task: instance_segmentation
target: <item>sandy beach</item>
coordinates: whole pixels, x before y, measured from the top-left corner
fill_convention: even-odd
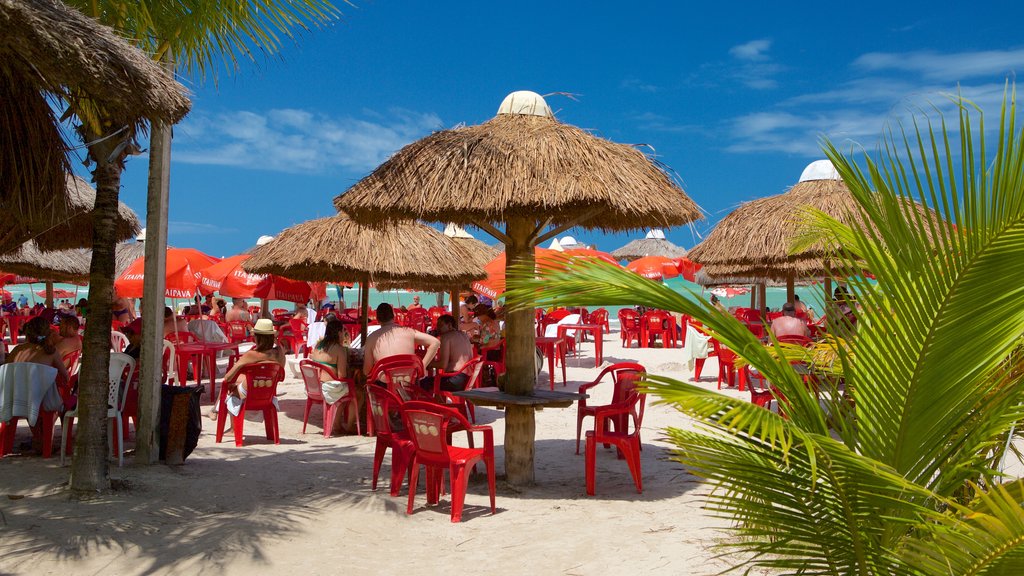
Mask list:
[[[307,434],[300,434],[305,397],[300,380],[289,373],[281,390],[281,445],[273,445],[263,438],[263,423],[249,420],[245,447],[214,443],[214,422],[206,417],[199,446],[183,466],[110,467],[121,489],[88,502],[70,502],[66,490],[69,467],[61,468],[57,457],[17,456],[0,459],[0,574],[280,574],[325,574],[354,569],[370,574],[411,570],[424,575],[465,571],[513,574],[717,574],[729,563],[715,557],[725,521],[708,516],[700,506],[709,489],[668,457],[668,444],[660,439],[664,427],[688,425],[678,412],[649,400],[643,427],[643,494],[637,494],[624,461],[615,459],[614,451],[598,448],[597,496],[587,497],[584,484],[584,457],[575,455],[575,407],[537,412],[536,486],[519,492],[499,481],[496,515],[490,515],[485,480],[471,479],[462,524],[451,524],[448,496],[438,506],[426,508],[422,486],[413,515],[405,515],[406,491],[394,499],[388,495],[389,458],[385,462],[377,492],[370,489],[374,438],[346,436],[323,438],[319,408],[314,408]],[[615,332],[604,337],[604,366],[620,361],[638,361],[654,373],[689,379],[680,349],[623,349]],[[596,377],[592,342],[583,344],[580,358],[568,358],[568,390]],[[503,412],[493,409],[477,408],[478,423],[494,425],[498,473],[502,473]],[[702,386],[715,387],[716,360],[707,361]],[[546,368],[537,381],[547,388]],[[17,442],[29,439],[23,425]]]

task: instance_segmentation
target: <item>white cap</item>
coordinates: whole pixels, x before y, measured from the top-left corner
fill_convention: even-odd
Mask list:
[[[532,91],[517,91],[506,96],[499,107],[498,114],[515,114],[553,117],[553,113],[542,96]]]
[[[840,180],[842,179],[830,160],[825,159],[815,161],[809,164],[803,171],[799,179],[799,182],[813,181],[818,180]]]
[[[468,233],[465,229],[458,225],[453,223],[448,223],[443,232],[445,236],[453,238],[473,239],[472,235]]]
[[[649,239],[660,239],[664,240],[665,236],[664,232],[660,229],[650,229],[644,238]]]
[[[257,239],[256,244],[257,246],[261,246],[266,244],[274,240],[273,236],[266,235],[262,235]]]

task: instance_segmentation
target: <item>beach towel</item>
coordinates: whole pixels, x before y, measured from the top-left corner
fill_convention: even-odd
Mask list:
[[[230,341],[215,321],[206,319],[197,319],[189,322],[187,326],[189,331],[199,340],[205,342],[226,343]]]
[[[326,322],[319,321],[321,322],[314,322],[308,325],[306,345],[308,349],[312,350],[324,336],[326,328]]]
[[[683,349],[683,357],[687,363],[688,369],[692,371],[695,368],[695,359],[703,359],[708,357],[708,352],[710,337],[687,324],[686,333],[686,343]]]
[[[14,362],[0,366],[0,422],[7,422],[16,417],[25,418],[30,426],[35,426],[40,410],[57,411],[64,405],[56,386],[57,368],[29,362]]]
[[[321,383],[321,391],[325,401],[328,404],[332,404],[348,394],[349,388],[348,384],[340,381],[327,381]]]
[[[545,327],[545,337],[558,337],[557,331],[559,325],[568,324],[580,324],[581,314],[568,314],[558,321],[557,324],[551,324]],[[565,335],[570,338],[575,338],[576,332],[575,330],[568,330]]]

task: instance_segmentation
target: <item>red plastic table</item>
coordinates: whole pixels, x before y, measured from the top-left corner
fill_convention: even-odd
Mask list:
[[[593,336],[595,340],[595,367],[599,367],[603,361],[603,326],[595,324],[565,324],[558,326],[557,332],[559,337],[565,339],[567,330],[578,330],[584,332],[590,332]]]
[[[562,366],[563,386],[566,386],[565,349],[565,342],[563,338],[555,337],[540,337],[536,339],[536,344],[547,357],[549,366],[549,378],[551,390],[554,390],[555,375],[554,368],[555,356],[557,355],[561,360]]]
[[[215,378],[217,353],[224,350],[234,350],[235,354],[229,358],[228,369],[232,367],[235,359],[239,353],[239,342],[222,343],[208,342],[179,343],[176,347],[176,352],[180,367],[183,363],[186,367],[195,357],[201,361],[197,364],[193,363],[195,380],[198,384],[202,384],[202,367],[204,358],[209,360],[210,372],[210,397],[216,400],[216,383]]]

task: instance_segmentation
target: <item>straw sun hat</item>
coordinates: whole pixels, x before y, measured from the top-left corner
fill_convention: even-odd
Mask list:
[[[272,335],[277,334],[271,319],[263,318],[256,321],[252,331],[255,334],[266,334]]]

